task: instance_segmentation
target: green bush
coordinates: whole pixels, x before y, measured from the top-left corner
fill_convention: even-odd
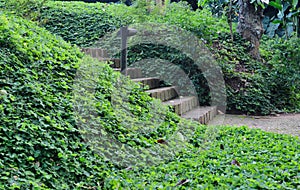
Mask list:
[[[249,44],[238,35],[234,34],[234,41],[232,42],[230,38],[230,34],[223,34],[219,37],[214,39],[211,48],[210,48],[214,56],[221,66],[226,84],[227,95],[228,111],[234,113],[261,114],[269,114],[277,109],[271,101],[271,88],[265,75],[270,72],[269,68],[264,65],[263,63],[253,60],[247,52]]]
[[[147,13],[147,11],[136,7],[129,7],[122,4],[106,5],[108,4],[96,3],[90,4],[82,2],[49,2],[42,11],[41,21],[43,21],[42,25],[52,32],[61,36],[66,40],[81,47],[87,47],[91,46],[107,33],[119,29],[119,27],[129,24],[145,22],[149,22],[162,23],[171,25],[175,25],[189,31],[191,31],[201,38],[207,40],[208,40],[222,32],[229,32],[226,20],[219,20],[213,17],[208,10],[194,12],[189,10],[189,8],[183,4],[171,4],[166,11],[166,14]],[[205,26],[210,25],[210,28]]]
[[[266,79],[271,90],[271,102],[278,110],[288,112],[293,111],[291,112],[300,111],[300,47],[300,39],[296,37],[293,37],[287,40],[282,39],[277,37],[272,39],[265,38],[262,42],[261,49],[262,55],[265,60],[270,72],[265,75]]]
[[[51,32],[60,36],[65,40],[80,47],[89,47],[93,44],[108,32],[113,31],[124,25],[122,21],[106,13],[106,5],[104,4],[96,3],[90,4],[82,2],[49,2],[43,9],[40,17],[41,25]]]
[[[0,7],[4,7],[7,10],[14,14],[30,20],[34,20],[36,21],[39,19],[41,10],[42,8],[49,0],[1,0],[0,3]]]
[[[229,32],[229,27],[225,18],[214,18],[209,10],[205,9],[200,11],[191,11],[189,6],[184,1],[179,3],[173,3],[167,6],[164,13],[159,14],[155,11],[148,13],[145,8],[143,10],[141,7],[137,6],[128,7],[124,5],[112,5],[107,7],[108,12],[115,17],[119,18],[124,21],[131,23],[140,23],[147,22],[167,24],[172,26],[174,25],[188,31],[190,31],[200,38],[206,41],[210,41],[214,37],[218,36],[219,33],[225,32]]]

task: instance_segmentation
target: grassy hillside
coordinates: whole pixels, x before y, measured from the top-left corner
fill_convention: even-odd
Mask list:
[[[191,188],[195,189],[216,188],[222,189],[235,188],[247,189],[254,188],[268,188],[273,189],[288,188],[297,189],[300,185],[300,140],[295,137],[270,133],[246,128],[222,127],[218,128],[203,126],[182,119],[171,112],[158,101],[152,99],[136,84],[110,69],[108,65],[83,56],[79,49],[33,23],[13,15],[0,13],[0,178],[0,189],[140,189],[151,188],[164,189],[171,188],[186,189]]]

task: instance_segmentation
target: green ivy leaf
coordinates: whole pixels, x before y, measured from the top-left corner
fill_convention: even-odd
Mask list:
[[[283,8],[281,2],[275,1],[277,2],[273,1],[271,1],[270,0],[269,5],[281,11]]]

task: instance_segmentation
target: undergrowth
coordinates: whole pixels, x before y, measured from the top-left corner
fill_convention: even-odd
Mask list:
[[[293,40],[294,38],[284,42],[284,47],[280,47],[264,37],[262,41],[261,51],[266,60],[263,62],[259,62],[251,58],[248,54],[249,44],[242,40],[235,32],[233,43],[230,39],[229,29],[226,19],[214,18],[208,10],[199,10],[195,12],[191,11],[184,3],[176,4],[172,3],[166,7],[162,13],[155,10],[150,11],[145,7],[139,5],[130,7],[120,4],[109,5],[99,3],[93,4],[89,4],[81,2],[50,2],[43,8],[41,19],[41,25],[45,27],[52,32],[61,36],[67,41],[82,47],[97,46],[98,40],[102,37],[124,25],[141,23],[139,24],[154,22],[158,24],[175,26],[187,31],[191,32],[196,36],[211,50],[216,60],[222,68],[226,85],[227,97],[227,111],[234,113],[254,114],[265,115],[277,112],[296,112],[300,109],[298,86],[299,81],[298,74],[294,72],[299,70],[299,58],[294,55],[299,55],[299,48],[295,48],[295,44],[299,44],[299,40]],[[194,85],[200,101],[200,105],[208,105],[210,101],[210,96],[207,84],[201,71],[195,70],[195,64],[191,58],[186,55],[175,50],[170,47],[156,46],[156,44],[139,44],[129,48],[128,52],[129,64],[133,64],[137,61],[150,58],[164,59],[181,68],[188,75],[190,80]],[[283,69],[287,66],[282,63],[289,63],[289,69]],[[118,52],[114,52],[114,56],[118,56]],[[282,55],[282,50],[284,50],[286,55]],[[169,75],[166,70],[164,75]],[[275,54],[272,58],[271,54]],[[289,56],[284,60],[285,56]]]
[[[283,188],[300,189],[300,183],[300,155],[300,142],[298,138],[285,135],[269,133],[244,127],[239,128],[229,127],[212,127],[204,126],[180,118],[171,112],[158,101],[151,98],[136,84],[114,71],[105,63],[101,63],[83,55],[76,46],[71,45],[37,25],[13,15],[0,13],[0,181],[0,189],[135,189],[156,188],[160,189],[175,188],[181,189],[230,188],[248,189],[253,188],[278,189]]]
[[[54,36],[44,29],[37,27],[34,23],[12,16],[1,14],[0,63],[1,72],[0,85],[0,113],[1,117],[0,130],[1,157],[3,158],[0,162],[1,189],[27,188],[52,189],[62,188],[66,189],[97,188],[103,186],[104,180],[109,172],[133,165],[146,166],[151,163],[155,164],[171,159],[184,151],[183,147],[191,146],[188,143],[192,137],[193,129],[202,127],[183,120],[146,94],[137,84],[115,72],[106,63],[100,63],[90,58],[84,57],[78,48],[65,42],[59,37]],[[92,78],[94,71],[97,77]],[[167,142],[168,146],[161,146]]]
[[[0,58],[0,87],[1,91],[0,100],[0,152],[1,156],[0,167],[0,189],[24,189],[37,188],[41,189],[56,188],[79,188],[83,186],[94,186],[101,185],[101,180],[107,175],[110,165],[104,162],[103,158],[95,155],[83,141],[75,125],[75,119],[72,113],[71,92],[71,85],[77,69],[83,56],[77,48],[65,42],[61,38],[55,37],[47,31],[28,21],[1,13],[0,18]]]

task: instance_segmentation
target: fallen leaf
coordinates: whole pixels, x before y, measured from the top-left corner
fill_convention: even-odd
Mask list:
[[[178,186],[183,185],[191,181],[188,179],[184,179],[180,181],[175,185]]]
[[[124,169],[126,170],[132,170],[132,167],[130,166],[126,168]]]
[[[166,140],[162,139],[158,139],[157,142],[157,143],[162,144],[168,144]]]
[[[236,165],[240,167],[240,163],[235,159],[233,160],[232,160],[231,164],[234,165]]]

